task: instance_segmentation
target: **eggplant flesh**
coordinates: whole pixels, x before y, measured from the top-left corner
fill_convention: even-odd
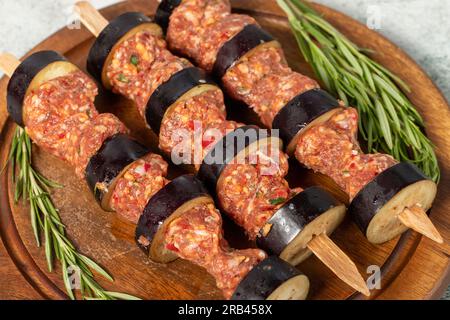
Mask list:
[[[346,210],[345,205],[340,203],[324,190],[318,187],[311,187],[301,192],[288,201],[279,209],[275,213],[267,222],[260,232],[261,235],[257,239],[258,246],[270,253],[278,255],[282,259],[294,265],[298,265],[311,255],[311,251],[307,248],[307,244],[313,237],[324,233],[329,235],[338,227],[345,217]]]
[[[206,74],[203,70],[195,67],[190,67],[180,71],[171,76],[166,82],[162,84],[154,91],[149,100],[146,109],[146,121],[150,128],[157,134],[159,134],[162,121],[166,113],[171,106],[177,102],[189,99],[209,89],[216,89],[217,86],[211,77]]]
[[[301,133],[307,130],[307,128],[326,121],[338,110],[342,107],[338,101],[326,92],[320,89],[311,89],[297,96],[282,108],[275,117],[272,124],[272,129],[278,129],[281,138],[287,146],[288,154],[292,154],[295,150],[296,144]]]
[[[236,129],[222,138],[219,142],[217,142],[204,158],[202,165],[200,167],[198,174],[199,179],[203,181],[210,192],[215,194],[217,187],[220,183],[220,178],[223,171],[229,163],[242,163],[246,156],[258,150],[268,149],[272,146],[277,146],[282,149],[282,141],[277,137],[270,136],[266,131],[252,125],[248,125]]]
[[[262,44],[274,41],[273,37],[257,25],[252,24],[244,27],[241,31],[228,41],[219,49],[213,69],[213,73],[220,79],[225,75],[226,71],[250,51],[254,49]]]
[[[138,246],[146,253],[152,261],[160,263],[168,263],[178,258],[175,252],[166,249],[165,237],[167,228],[173,220],[180,216],[185,212],[193,207],[202,204],[214,203],[201,181],[192,175],[183,175],[173,180],[163,188],[156,193],[148,202],[140,218],[137,226],[135,235]]]
[[[117,134],[104,141],[102,146],[94,156],[92,156],[86,168],[86,180],[96,199],[100,203],[102,208],[107,211],[113,211],[110,206],[110,197],[115,188],[115,183],[127,170],[131,164],[148,154],[150,150],[127,135],[123,134]]]
[[[119,45],[124,41],[141,31],[147,31],[156,36],[162,36],[162,30],[158,25],[152,22],[150,18],[141,13],[133,12],[128,12],[119,16],[110,22],[100,34],[99,34],[89,52],[87,60],[87,71],[107,88],[110,89],[111,85],[106,73],[106,68],[111,62],[112,54]]]
[[[36,88],[44,82],[79,69],[76,66],[69,62],[61,55],[53,51],[41,51],[33,54],[26,58],[16,69],[10,79],[7,88],[7,108],[10,116],[17,124],[23,127],[25,127],[23,109],[23,104],[26,97],[31,91]]]
[[[437,192],[437,185],[427,177],[414,165],[409,163],[399,163],[381,173],[370,182],[356,195],[349,208],[349,213],[355,222],[363,232],[371,243],[380,244],[390,240],[409,229],[401,223],[397,216],[406,208],[417,205],[421,207],[424,211],[428,211],[431,207]]]
[[[160,25],[164,32],[165,33],[169,27],[170,17],[172,14],[175,8],[179,6],[181,4],[181,0],[163,0],[158,7],[156,12],[155,15],[155,22],[159,25]]]
[[[305,300],[309,291],[309,281],[307,277],[291,265],[275,256],[270,256],[262,261],[251,270],[238,285],[231,299],[234,300]]]

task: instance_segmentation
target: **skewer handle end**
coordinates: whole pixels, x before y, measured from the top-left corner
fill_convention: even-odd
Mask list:
[[[8,53],[4,52],[6,53],[0,53],[0,71],[4,72],[7,76],[11,77],[16,69],[20,65],[20,61],[14,56],[12,54]]]
[[[90,32],[97,38],[101,32],[109,23],[92,4],[88,1],[80,1],[75,4],[75,10],[79,15],[81,21]]]

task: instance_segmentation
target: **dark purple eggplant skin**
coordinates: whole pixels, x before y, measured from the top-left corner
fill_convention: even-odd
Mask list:
[[[138,222],[135,234],[135,238],[138,245],[144,252],[148,254],[151,243],[159,228],[164,222],[168,218],[181,206],[187,202],[195,199],[201,197],[209,196],[208,192],[200,180],[199,180],[193,175],[183,175],[173,180],[163,188],[156,193],[148,202]],[[148,246],[143,245],[139,240],[142,237],[148,240],[149,244]]]
[[[281,284],[294,277],[302,274],[300,271],[288,263],[275,256],[270,256],[259,263],[251,270],[239,284],[232,296],[231,300],[266,300]]]
[[[159,135],[161,124],[165,114],[168,108],[179,99],[179,98],[190,90],[200,85],[207,84],[216,85],[214,81],[204,70],[194,67],[190,67],[179,71],[174,74],[164,83],[159,86],[152,94],[147,104],[145,117],[148,125],[157,135]]]
[[[215,63],[213,67],[213,73],[218,79],[222,79],[228,69],[247,53],[251,50],[263,43],[269,42],[275,39],[268,33],[257,25],[252,24],[246,26],[237,34],[223,45],[218,52]]]
[[[67,61],[65,57],[54,51],[41,51],[33,54],[26,58],[16,69],[10,79],[7,88],[7,109],[10,116],[19,126],[23,127],[25,126],[23,118],[23,103],[25,99],[26,93],[30,84],[36,75],[51,63],[59,61]]]
[[[264,236],[262,232],[257,239],[257,246],[270,254],[280,255],[285,248],[311,222],[325,212],[334,207],[341,205],[338,201],[327,192],[319,187],[315,186],[306,189],[295,196],[288,201],[279,209],[275,213],[267,222],[271,227],[270,232]]]
[[[341,107],[338,101],[324,90],[318,89],[312,89],[301,94],[295,97],[282,108],[275,117],[272,124],[272,129],[278,129],[280,137],[287,146],[298,132],[306,127],[310,123],[322,115],[336,108]]]
[[[163,0],[158,7],[156,12],[155,15],[155,21],[162,29],[165,34],[169,26],[170,18],[175,8],[179,6],[181,4],[181,0]]]
[[[350,216],[362,231],[365,234],[370,223],[373,218],[381,208],[399,192],[407,186],[419,181],[430,180],[415,165],[408,163],[399,163],[387,169],[379,174],[361,190],[360,190],[351,203],[348,210]]]
[[[102,83],[102,74],[105,62],[116,43],[128,32],[132,29],[142,24],[152,22],[152,20],[143,14],[136,12],[127,12],[112,20],[102,31],[96,39],[88,54],[87,63],[87,70],[96,80]]]
[[[216,191],[217,183],[224,168],[236,157],[238,153],[246,148],[253,143],[261,139],[266,138],[269,136],[266,131],[252,125],[248,125],[236,129],[225,136],[218,142],[213,147],[204,158],[197,175],[199,179],[203,181],[203,182],[211,193],[215,195]],[[236,141],[242,141],[246,136],[247,138],[244,143],[236,143]]]
[[[94,156],[92,156],[86,168],[85,174],[87,182],[97,201],[101,203],[102,200],[105,194],[100,190],[95,188],[97,183],[103,183],[109,186],[113,181],[128,165],[144,156],[150,152],[148,148],[125,134],[117,134],[104,141],[102,146]]]

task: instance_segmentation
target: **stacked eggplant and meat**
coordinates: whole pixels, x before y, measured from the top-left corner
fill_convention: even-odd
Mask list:
[[[87,68],[106,87],[134,101],[137,108],[149,127],[159,136],[159,148],[172,159],[181,152],[186,163],[193,164],[193,168],[211,192],[216,194],[221,209],[237,224],[243,228],[250,239],[255,240],[260,247],[293,264],[298,264],[312,254],[307,245],[315,236],[332,233],[342,221],[346,211],[344,206],[319,187],[313,187],[303,190],[299,188],[291,189],[285,179],[288,169],[287,155],[280,150],[282,143],[279,138],[271,136],[265,130],[227,120],[223,94],[219,86],[202,70],[193,66],[186,59],[177,57],[168,51],[160,29],[142,14],[132,12],[123,14],[110,22],[100,33],[89,53]],[[364,281],[358,274],[361,281],[357,285],[346,279],[348,283],[368,294]],[[138,226],[137,240],[141,243],[147,243]],[[138,225],[145,223],[145,214]]]
[[[296,157],[300,163],[313,170],[331,177],[348,195],[350,202],[349,213],[371,243],[383,243],[404,232],[408,227],[398,219],[406,209],[420,214],[427,211],[431,206],[436,194],[436,184],[425,176],[416,166],[408,163],[400,163],[387,154],[364,154],[357,140],[358,114],[356,109],[345,106],[320,88],[317,82],[289,68],[280,44],[270,35],[262,29],[251,16],[231,13],[229,0],[163,0],[156,13],[156,21],[165,28],[170,49],[189,58],[208,72],[215,75],[230,96],[245,103],[257,113],[262,123],[269,128],[278,129],[286,147],[287,153]],[[442,239],[436,232],[432,239],[441,243]]]
[[[184,175],[170,181],[166,178],[167,164],[161,156],[151,153],[149,149],[130,137],[126,128],[114,115],[107,113],[99,114],[93,104],[98,91],[96,84],[79,69],[60,55],[52,51],[42,51],[29,56],[13,72],[7,88],[8,111],[13,120],[25,129],[34,142],[43,149],[63,160],[74,168],[78,177],[86,180],[99,203],[105,210],[114,211],[120,216],[135,223],[139,220],[137,231],[139,243],[154,261],[165,263],[180,257],[188,260],[206,269],[214,277],[225,298],[243,299],[305,299],[309,286],[309,280],[294,267],[275,256],[270,257],[260,249],[235,250],[230,247],[223,236],[221,215],[215,207],[214,202],[201,182],[192,175]]]

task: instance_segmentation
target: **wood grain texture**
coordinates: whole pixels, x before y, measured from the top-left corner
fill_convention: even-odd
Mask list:
[[[359,271],[365,275],[369,265],[382,266],[383,275],[381,290],[372,291],[371,299],[426,299],[439,297],[449,282],[450,199],[447,198],[450,188],[450,110],[443,96],[422,70],[402,51],[386,39],[345,15],[322,6],[315,6],[330,22],[360,46],[372,49],[376,60],[397,74],[408,83],[412,90],[409,96],[416,105],[426,122],[428,135],[435,144],[442,171],[442,178],[437,198],[431,211],[431,218],[444,238],[444,243],[439,245],[413,232],[407,232],[402,237],[380,246],[370,244],[354,224],[347,219],[331,237],[353,259]],[[133,243],[133,226],[117,219],[115,215],[102,211],[95,202],[86,185],[75,178],[71,169],[60,161],[34,147],[34,163],[43,174],[64,185],[64,189],[53,193],[54,200],[68,229],[68,234],[80,250],[102,264],[116,279],[115,283],[101,282],[108,289],[127,292],[148,299],[216,299],[221,297],[210,276],[205,276],[205,271],[185,261],[178,260],[168,265],[160,265],[149,262]],[[61,280],[59,267],[52,274],[46,271],[44,250],[36,247],[29,224],[28,207],[11,203],[12,185],[8,174],[0,177],[0,232],[6,248],[14,264],[1,265],[0,279],[5,274],[17,274],[18,269],[31,286],[24,286],[19,281],[11,298],[33,298],[39,296],[56,299],[66,298]],[[244,1],[232,1],[235,11],[252,14],[263,27],[273,34],[282,43],[291,67],[312,77],[312,71],[301,57],[283,14],[274,1],[248,0]],[[363,299],[362,295],[356,293],[332,274],[318,259],[313,257],[299,266],[310,278],[311,284],[310,299]],[[64,28],[44,41],[31,51],[50,49],[59,51],[84,70],[86,57],[93,38],[87,30],[71,30]],[[121,118],[128,127],[133,128],[133,135],[156,151],[157,137],[145,127],[131,102],[102,90],[96,102],[100,112],[112,112]],[[5,162],[14,126],[7,117],[5,100],[7,79],[0,81],[0,164]],[[318,183],[329,189],[345,202],[345,197],[328,179],[305,170],[292,161],[289,179],[292,185],[307,186]],[[157,6],[157,0],[136,0],[118,4],[101,11],[109,19],[127,11],[140,11],[152,16]],[[226,236],[234,247],[244,247],[249,244],[244,240],[241,230],[226,221]],[[246,110],[233,105],[228,107],[232,118],[254,123],[254,117]],[[170,167],[171,178],[179,174],[180,169]],[[0,285],[0,297],[5,294]],[[12,288],[9,281],[5,288]]]
[[[42,298],[25,279],[21,274],[14,264],[6,250],[0,238],[0,274],[2,275],[0,278],[0,300],[19,299],[27,299],[38,300]],[[17,290],[17,288],[23,288],[23,290]]]

